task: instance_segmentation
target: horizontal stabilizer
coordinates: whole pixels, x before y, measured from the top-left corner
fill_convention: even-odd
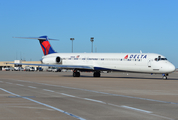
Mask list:
[[[34,37],[12,37],[15,38],[27,39],[31,39],[44,40],[51,40],[60,41],[57,39],[46,38]]]
[[[39,40],[42,50],[44,55],[53,54],[51,53],[56,53],[51,46],[48,40],[56,40],[58,39],[53,39],[49,38],[46,36],[42,36],[38,37],[12,37],[15,38],[28,39],[35,39]]]

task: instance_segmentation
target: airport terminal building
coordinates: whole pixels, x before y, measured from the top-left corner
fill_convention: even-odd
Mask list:
[[[15,60],[13,61],[1,61],[0,64],[0,70],[2,70],[2,68],[9,67],[16,67],[15,64],[7,64],[10,63],[24,63],[37,64],[41,64],[41,61],[27,61],[19,60]],[[27,66],[28,65],[23,65],[18,67],[23,67],[23,68]],[[36,66],[31,66],[34,67],[38,67]]]

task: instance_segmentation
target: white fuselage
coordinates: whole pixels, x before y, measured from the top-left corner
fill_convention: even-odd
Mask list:
[[[99,71],[122,71],[131,72],[150,73],[170,73],[174,71],[175,71],[175,66],[171,63],[163,56],[159,54],[151,53],[54,53],[45,56],[44,55],[42,60],[44,64],[56,64],[55,62],[51,62],[51,60],[45,58],[52,58],[52,59],[58,56],[59,58],[60,56],[61,60],[60,64],[65,65],[77,65],[90,66],[94,68],[94,70]]]

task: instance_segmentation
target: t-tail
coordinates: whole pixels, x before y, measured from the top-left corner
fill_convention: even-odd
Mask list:
[[[46,36],[40,36],[38,39],[40,43],[42,50],[45,56],[46,55],[53,53],[56,53],[51,46],[48,40],[48,37]]]
[[[29,39],[38,39],[40,43],[42,50],[44,54],[44,55],[53,54],[51,53],[56,53],[51,46],[48,40],[57,40],[55,39],[51,39],[46,36],[39,36],[41,37],[36,38],[38,37],[13,37],[16,38]]]

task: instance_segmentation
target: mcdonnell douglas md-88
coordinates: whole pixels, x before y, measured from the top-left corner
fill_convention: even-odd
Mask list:
[[[17,37],[15,38],[32,39],[38,39],[40,43],[44,55],[41,60],[42,64],[32,64],[18,63],[14,63],[12,64],[27,65],[46,66],[63,68],[64,69],[72,69],[73,71],[73,77],[80,77],[80,72],[83,71],[92,71],[94,77],[100,77],[100,72],[103,71],[113,71],[124,72],[143,73],[158,74],[162,74],[163,78],[163,79],[167,79],[168,74],[174,72],[175,70],[175,66],[167,60],[167,58],[159,54],[151,53],[58,53],[54,51],[50,44],[48,40],[53,40],[48,38],[47,36],[41,36],[38,38]]]

